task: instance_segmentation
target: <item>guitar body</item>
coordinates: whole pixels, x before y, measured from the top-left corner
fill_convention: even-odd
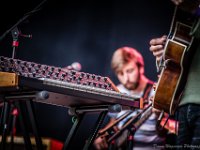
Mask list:
[[[177,62],[172,59],[169,59],[165,61],[165,66],[162,70],[157,84],[156,93],[154,97],[154,100],[153,107],[160,110],[164,110],[166,112],[170,114],[174,114],[174,112],[175,108],[179,102],[179,96],[184,87],[180,87],[179,85],[183,79],[183,72],[184,70],[182,62],[183,62],[184,56],[186,52],[187,48],[187,46],[175,42],[171,40],[168,40],[167,43],[168,45],[166,50],[166,54],[170,54],[170,56],[175,56],[181,62]],[[182,55],[178,55],[180,56],[174,55],[176,50],[177,51]]]
[[[171,115],[174,115],[176,109],[179,103],[181,95],[183,91],[187,78],[187,74],[189,67],[192,54],[193,44],[193,38],[190,34],[192,27],[193,19],[192,21],[189,17],[185,17],[188,15],[184,15],[177,11],[175,21],[169,37],[165,45],[164,53],[163,58],[163,62],[160,67],[161,69],[160,75],[155,91],[155,95],[153,101],[153,107],[157,109],[162,110],[167,113]],[[181,15],[180,20],[178,15]]]

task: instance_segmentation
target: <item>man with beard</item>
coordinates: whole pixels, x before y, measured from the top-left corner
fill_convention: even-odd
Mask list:
[[[142,56],[136,49],[129,47],[121,47],[115,51],[112,57],[111,63],[111,67],[120,82],[121,83],[117,86],[120,92],[129,94],[139,98],[143,98],[147,106],[150,102],[150,98],[154,93],[153,87],[153,82],[144,75],[144,61]],[[165,138],[158,135],[158,133],[156,130],[156,126],[158,115],[152,112],[152,114],[148,117],[134,134],[134,138],[133,144],[134,142],[133,150],[147,150],[154,149],[156,145],[161,145],[163,146],[165,142]],[[117,138],[115,142],[115,146],[118,149],[127,149],[127,140],[129,132],[127,128],[122,134],[119,138]],[[94,146],[97,150],[108,149],[109,146],[106,140],[106,137],[97,137],[94,142]],[[130,118],[134,116],[142,110],[137,109],[136,108],[133,112],[124,119],[118,123],[113,129],[118,130],[123,127],[123,126]],[[132,110],[124,110],[119,113],[111,113],[107,114],[111,117],[109,124],[107,125],[112,124],[115,120],[127,112]]]

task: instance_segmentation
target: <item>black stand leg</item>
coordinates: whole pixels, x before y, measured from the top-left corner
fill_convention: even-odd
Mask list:
[[[19,120],[22,131],[25,144],[25,146],[26,150],[32,150],[31,142],[30,140],[30,136],[29,136],[27,127],[28,125],[27,126],[27,122],[23,121],[25,120],[25,115],[24,115],[25,113],[22,108],[22,106],[23,108],[22,103],[18,102],[16,102],[16,105],[19,111]]]
[[[82,120],[84,116],[84,113],[79,115],[78,116],[73,125],[67,138],[64,144],[63,149],[64,150],[68,150],[70,146],[70,144],[77,131],[77,130],[79,127]]]
[[[35,116],[33,106],[33,104],[32,100],[27,100],[26,102],[25,100],[27,111],[28,111],[28,115],[30,119],[30,122],[32,127],[33,133],[35,137],[37,149],[39,150],[43,150],[43,147],[41,137],[40,137],[38,132],[36,119]],[[29,133],[28,135],[28,128],[27,130],[28,125],[25,119],[25,111],[26,110],[22,109],[22,102],[16,102],[18,103],[18,107],[20,111],[19,115],[20,123],[20,127],[21,125],[23,132],[22,130],[23,134],[26,148],[28,150],[32,149]]]
[[[80,122],[82,121],[83,117],[84,116],[86,112],[101,112],[95,124],[93,131],[91,135],[88,139],[85,145],[84,146],[83,150],[87,150],[91,148],[91,144],[93,144],[94,139],[95,139],[98,132],[108,111],[108,110],[112,109],[113,106],[107,105],[102,106],[104,105],[98,106],[99,105],[95,106],[86,106],[74,108],[70,108],[69,110],[69,114],[78,117],[74,124],[73,125],[67,138],[64,144],[63,149],[64,150],[69,150],[70,144],[72,140],[72,139],[75,135],[79,126],[80,126]]]
[[[127,141],[127,148],[125,149],[129,150],[132,150],[134,145],[134,137],[135,131],[131,129],[132,130],[128,132]]]
[[[28,100],[30,101],[26,101],[26,104],[28,111],[31,123],[33,131],[33,132],[35,136],[36,143],[38,150],[43,150],[42,141],[38,131],[37,126],[38,123],[37,123],[33,107],[33,103],[32,100]]]
[[[23,135],[26,150],[33,150],[29,134],[29,128],[27,128],[31,125],[33,133],[33,134],[35,137],[36,144],[37,150],[43,150],[43,146],[41,138],[39,135],[38,129],[38,125],[37,123],[32,99],[37,98],[38,98],[38,92],[37,93],[33,92],[33,93],[30,94],[30,93],[19,95],[18,94],[14,95],[10,95],[5,97],[6,100],[9,101],[13,101],[14,104],[18,111],[19,115],[19,121],[20,125]],[[6,111],[5,110],[7,110],[9,105],[6,103],[4,107],[4,110],[2,113],[4,117],[1,118],[2,121],[4,126],[5,122],[6,121],[4,121],[7,115]],[[30,122],[30,124],[28,124],[27,116],[26,116],[27,114]],[[46,95],[45,93],[45,97],[39,97],[40,98],[47,99]],[[7,130],[3,130],[4,133]],[[4,144],[2,144],[3,146],[1,147],[4,147]],[[40,91],[39,94],[40,96]]]
[[[10,150],[14,150],[14,137],[16,133],[16,122],[18,114],[18,109],[14,106],[12,104],[11,115],[11,126],[12,124],[11,129],[11,137],[10,146]]]
[[[7,121],[8,121],[8,117],[9,113],[8,115],[10,108],[9,104],[5,99],[2,112],[1,117],[1,123],[2,137],[1,145],[1,149],[4,150],[6,149],[6,139],[8,130],[8,126]]]
[[[87,141],[83,149],[84,150],[89,150],[91,148],[91,144],[93,144],[94,139],[95,139],[99,129],[100,128],[107,113],[107,111],[102,111],[99,116],[97,121],[96,122],[94,130],[92,134]]]

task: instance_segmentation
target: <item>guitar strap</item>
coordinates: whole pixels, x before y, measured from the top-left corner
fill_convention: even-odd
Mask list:
[[[152,89],[153,85],[153,82],[152,81],[148,81],[148,83],[147,83],[142,96],[144,100],[144,104],[148,104],[150,93]]]
[[[194,38],[198,38],[199,40],[200,36],[200,16],[198,19],[194,24],[191,30],[190,35],[196,37]]]

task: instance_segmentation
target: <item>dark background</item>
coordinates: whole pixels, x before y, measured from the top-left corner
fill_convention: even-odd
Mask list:
[[[24,21],[17,26],[21,33],[26,34],[32,34],[32,39],[19,37],[19,46],[16,52],[16,58],[27,61],[62,67],[72,64],[74,62],[78,62],[83,66],[81,71],[108,77],[117,85],[118,81],[110,69],[110,62],[112,54],[117,48],[124,46],[130,46],[136,48],[143,54],[145,62],[145,71],[147,77],[155,81],[157,80],[155,63],[155,59],[149,50],[149,39],[167,34],[170,26],[174,5],[168,0],[109,0],[105,1],[101,0],[89,1],[73,0],[47,0],[40,8],[40,10],[33,13]],[[37,118],[39,122],[39,131],[43,137],[49,137],[64,141],[72,125],[72,118],[68,114],[68,110],[64,108],[42,104],[35,104]],[[15,1],[9,0],[2,4],[1,14],[0,36],[2,35],[21,19],[26,13],[30,12],[42,2],[42,0],[31,0],[27,1],[23,0]],[[91,131],[92,126],[96,118],[96,114],[89,114],[83,121],[79,132],[73,145],[74,148],[80,149],[84,143]],[[0,42],[0,55],[12,57],[12,36],[10,31]]]

